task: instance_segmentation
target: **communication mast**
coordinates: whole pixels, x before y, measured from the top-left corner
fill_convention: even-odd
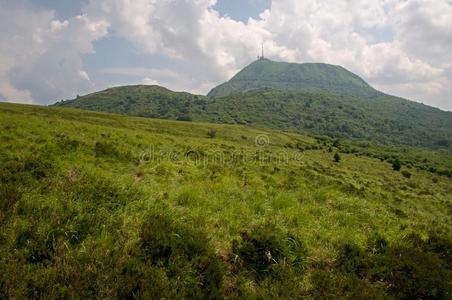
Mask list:
[[[260,56],[258,56],[258,60],[262,60],[265,59],[264,54],[264,43],[262,43],[262,55]]]

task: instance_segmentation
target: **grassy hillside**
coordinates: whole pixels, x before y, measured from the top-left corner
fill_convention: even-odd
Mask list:
[[[446,299],[451,297],[452,183],[450,178],[408,166],[427,162],[446,169],[452,165],[450,154],[444,152],[376,146],[346,140],[340,141],[235,125],[219,125],[138,118],[61,108],[0,104],[0,271],[0,294],[6,298],[118,298],[277,299],[302,298],[317,299],[362,298]],[[401,171],[394,171],[391,163],[372,156],[398,157],[404,162]]]
[[[296,132],[326,135],[336,137],[378,141],[384,144],[401,144],[437,148],[452,149],[452,113],[380,93],[371,100],[353,96],[348,96],[319,92],[282,91],[270,89],[259,90],[226,97],[210,99],[206,97],[174,92],[155,86],[129,86],[115,88],[81,97],[77,99],[58,103],[57,106],[70,107],[148,117],[234,124],[244,124]]]
[[[230,80],[213,89],[208,95],[210,97],[223,97],[258,89],[269,88],[290,91],[310,91],[314,92],[318,91],[344,95],[350,95],[364,97],[373,97],[380,94],[359,77],[340,66],[336,66],[322,63],[306,63],[302,64],[281,62],[277,62],[266,59],[260,59],[250,64],[242,70]]]
[[[98,92],[74,99],[55,104],[58,106],[70,107],[84,109],[88,110],[114,113],[153,118],[169,119],[186,118],[189,114],[189,105],[201,105],[205,103],[207,99],[205,96],[198,96],[183,92],[174,92],[159,86],[152,86],[139,85],[131,86],[117,87]]]

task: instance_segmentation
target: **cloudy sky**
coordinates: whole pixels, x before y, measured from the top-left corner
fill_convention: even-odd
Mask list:
[[[372,85],[382,91],[448,110],[452,110],[452,0],[216,0],[0,0],[0,101],[47,104],[113,86],[127,84],[159,84],[174,90],[182,90],[204,94],[216,85],[230,78],[236,72],[254,60],[259,53],[261,43],[265,42],[266,56],[271,59],[294,62],[324,62],[343,66],[362,77]]]

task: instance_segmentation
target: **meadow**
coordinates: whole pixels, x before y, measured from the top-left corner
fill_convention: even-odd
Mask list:
[[[0,104],[0,292],[0,298],[61,298],[228,299],[333,299],[348,298],[371,299],[450,299],[452,276],[452,178],[452,157],[449,151],[383,145],[367,142],[299,134],[238,125],[226,125],[138,118],[64,108]],[[401,169],[394,168],[395,160],[401,164]]]

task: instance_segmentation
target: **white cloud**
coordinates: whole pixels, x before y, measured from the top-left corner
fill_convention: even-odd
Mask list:
[[[215,1],[164,0],[160,1],[141,0],[129,1],[123,0],[109,1],[95,0],[84,8],[89,18],[105,20],[111,24],[110,30],[115,34],[130,41],[144,53],[162,53],[184,62],[188,67],[182,69],[178,65],[178,76],[169,77],[163,74],[151,77],[171,88],[180,88],[205,93],[212,87],[230,77],[258,55],[260,43],[265,40],[267,56],[280,60],[295,61],[318,61],[343,65],[385,91],[435,104],[447,109],[452,109],[452,104],[444,91],[452,81],[452,77],[444,75],[443,70],[450,66],[442,63],[451,56],[452,5],[445,0],[417,0],[409,1],[381,0],[377,1],[363,0],[351,2],[347,0],[283,0],[273,1],[271,9],[263,13],[258,20],[251,19],[245,24],[220,15],[211,8]]]
[[[245,23],[222,17],[212,8],[215,0],[91,0],[83,9],[85,15],[63,21],[55,20],[53,14],[47,12],[5,13],[5,27],[12,17],[22,19],[5,38],[14,45],[6,58],[0,56],[0,81],[9,80],[9,89],[0,88],[0,94],[20,92],[33,98],[69,96],[69,90],[89,90],[91,82],[81,66],[80,54],[92,51],[92,42],[106,34],[107,29],[111,35],[130,41],[139,52],[146,54],[161,54],[173,58],[174,64],[162,68],[115,68],[123,76],[133,76],[142,82],[151,80],[173,89],[204,93],[217,84],[226,80],[251,61],[259,54],[261,42],[265,41],[266,55],[273,59],[299,62],[314,61],[343,65],[383,91],[452,110],[452,30],[452,4],[446,0],[357,0],[274,0],[270,9],[262,13],[259,19],[250,19]],[[60,67],[62,59],[68,68]],[[20,46],[31,51],[18,50]],[[0,51],[6,52],[1,45]],[[4,32],[0,37],[4,41]]]
[[[153,79],[146,77],[142,80],[142,82],[143,84],[148,85],[159,85],[161,84],[157,81]]]
[[[48,103],[66,97],[71,97],[82,91],[90,90],[92,86],[88,75],[83,69],[81,55],[93,51],[92,42],[98,38],[106,34],[107,23],[100,21],[93,22],[85,16],[79,16],[63,21],[57,20],[53,12],[32,8],[28,2],[19,0],[15,2],[0,1],[0,27],[4,29],[0,33],[0,93],[9,101],[21,102]]]

